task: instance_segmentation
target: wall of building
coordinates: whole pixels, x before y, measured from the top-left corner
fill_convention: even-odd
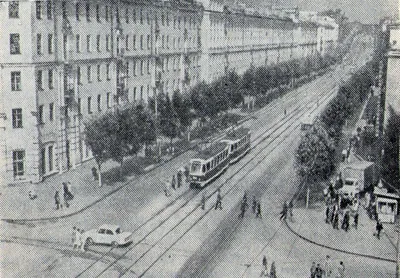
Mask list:
[[[390,36],[389,42],[390,44],[390,48],[388,53],[387,70],[386,88],[385,105],[385,113],[384,117],[385,123],[385,127],[389,116],[389,107],[391,107],[396,113],[400,113],[400,81],[399,77],[400,67],[400,24],[389,26]]]
[[[250,66],[264,66],[310,55],[318,50],[317,43],[335,39],[335,33],[327,30],[326,26],[299,21],[282,13],[278,16],[256,12],[242,6],[226,7],[223,0],[201,0],[201,5],[187,1],[125,1],[119,0],[107,1],[93,0],[87,1],[48,1],[30,1],[19,1],[18,17],[9,17],[9,6],[12,1],[0,2],[0,122],[0,148],[1,158],[0,173],[7,183],[26,181],[38,182],[47,176],[74,168],[92,156],[83,138],[84,122],[90,118],[127,102],[146,102],[158,92],[172,93],[175,89],[185,92],[200,81],[211,82],[231,69],[242,75]],[[23,175],[14,175],[16,164],[12,152],[23,150]],[[10,34],[19,34],[20,54],[10,54]],[[23,128],[13,128],[13,108],[22,108]],[[21,72],[20,91],[11,91],[11,72]]]

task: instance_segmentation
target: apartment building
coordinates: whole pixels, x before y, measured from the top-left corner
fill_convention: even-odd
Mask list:
[[[0,119],[0,183],[39,182],[47,176],[66,171],[79,165],[92,157],[90,149],[86,146],[83,133],[85,120],[127,102],[145,102],[159,92],[171,93],[178,89],[183,93],[202,80],[209,82],[231,70],[242,73],[251,66],[268,65],[308,55],[314,51],[322,51],[317,45],[318,41],[327,42],[326,26],[317,23],[303,22],[286,14],[275,15],[268,12],[255,11],[242,6],[226,6],[224,0],[203,0],[199,2],[187,0],[121,0],[103,1],[99,0],[69,1],[43,0],[39,1],[0,1]]]

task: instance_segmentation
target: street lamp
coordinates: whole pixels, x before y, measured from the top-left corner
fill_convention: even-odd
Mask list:
[[[397,236],[396,253],[396,278],[400,278],[400,267],[399,262],[400,256],[399,252],[400,240],[400,225],[398,215],[395,216],[397,216],[396,218],[395,231],[397,232]]]

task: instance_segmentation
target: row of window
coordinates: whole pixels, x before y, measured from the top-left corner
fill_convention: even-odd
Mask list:
[[[36,1],[35,3],[36,19],[42,19],[45,8],[48,20],[53,18],[53,6],[51,0],[46,1]],[[75,7],[75,16],[77,21],[81,20],[82,11],[85,10],[84,14],[87,22],[91,22],[91,4],[87,2],[87,3],[76,2]],[[9,1],[8,11],[9,13],[9,18],[19,18],[19,1]],[[126,23],[130,23],[130,17],[135,24],[137,21],[137,13],[135,9],[131,10],[126,7],[124,16]],[[188,21],[188,28],[196,28],[196,20],[193,18],[184,16],[183,19],[183,26],[185,29]],[[170,17],[168,13],[161,13],[161,26],[169,26],[171,21]],[[181,16],[173,16],[173,27],[180,29],[181,27]],[[109,6],[105,6],[104,13],[104,17],[107,22],[111,20],[111,10]],[[101,8],[99,4],[96,4],[95,9],[96,19],[99,23],[101,20]],[[141,8],[138,15],[140,24],[144,24],[144,18],[143,11]],[[63,1],[62,4],[63,17],[67,17],[67,12],[66,1]],[[120,23],[120,12],[117,7],[116,14],[116,21]],[[147,11],[146,16],[147,24],[150,24],[150,15]]]
[[[202,170],[204,172],[209,171],[217,166],[228,157],[228,151],[226,150],[219,154],[210,161],[212,162],[209,162],[205,165],[203,165]]]
[[[131,65],[128,61],[125,66],[126,68],[126,74],[129,78],[132,68],[132,75],[136,77],[138,68],[139,67],[140,75],[144,75],[145,63],[146,65],[147,74],[151,74],[150,60],[140,60],[140,62],[133,61]],[[21,80],[21,71],[11,71],[11,91],[22,91]],[[38,90],[44,90],[43,81],[44,75],[43,70],[38,70],[36,74],[36,85]],[[53,69],[49,69],[47,72],[48,89],[54,89],[54,73]],[[162,71],[169,71],[170,67],[169,58],[161,59],[162,67]],[[96,65],[97,79],[98,83],[102,81],[102,65],[98,64],[100,65]],[[92,66],[88,65],[86,70],[86,74],[88,83],[92,83]],[[180,70],[180,59],[173,58],[172,69],[175,70]],[[78,84],[82,84],[82,72],[81,67],[77,67],[77,76],[76,76]],[[110,72],[110,64],[106,64],[105,67],[106,79],[109,80],[111,79]],[[199,57],[193,57],[193,67],[199,66]]]

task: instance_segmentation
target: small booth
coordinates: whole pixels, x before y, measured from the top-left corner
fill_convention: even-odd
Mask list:
[[[314,118],[310,113],[309,115],[308,115],[302,119],[301,124],[301,130],[307,130],[311,129],[311,128],[314,124],[315,119]]]
[[[378,186],[374,188],[376,211],[381,222],[390,223],[394,223],[397,215],[398,213],[398,202],[400,198],[400,196],[396,194],[390,193],[387,192],[387,189]]]

